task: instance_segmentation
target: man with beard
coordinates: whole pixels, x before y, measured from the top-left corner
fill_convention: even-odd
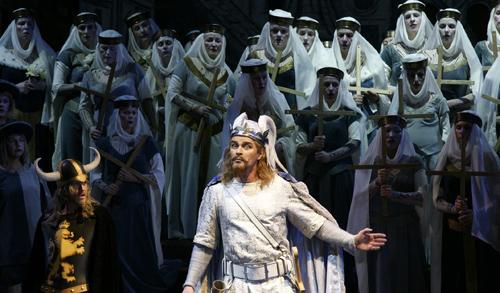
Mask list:
[[[213,179],[206,187],[202,203],[190,266],[183,293],[192,292],[201,279],[211,260],[217,267],[218,256],[222,255],[224,281],[229,283],[232,292],[292,292],[296,276],[292,271],[290,244],[287,232],[291,233],[294,246],[307,242],[317,250],[311,251],[308,258],[305,246],[301,247],[304,261],[302,275],[305,281],[306,290],[310,292],[344,292],[343,278],[340,271],[341,260],[324,245],[341,246],[351,250],[378,250],[386,241],[384,234],[371,233],[371,229],[363,229],[356,235],[350,234],[339,228],[333,216],[309,195],[306,186],[286,173],[278,173],[278,168],[285,170],[277,157],[274,147],[276,136],[276,128],[271,118],[264,115],[259,117],[258,122],[252,121],[244,113],[237,117],[232,126],[229,147],[225,149],[221,175]],[[318,251],[328,252],[329,256],[313,254]],[[222,245],[224,251],[215,251]]]
[[[57,181],[58,185],[54,198],[54,210],[41,218],[36,229],[28,276],[23,287],[23,292],[120,292],[121,281],[119,271],[115,235],[112,220],[108,212],[91,197],[89,181],[87,174],[98,166],[100,161],[100,154],[96,151],[96,159],[85,166],[73,159],[65,159],[59,163],[57,171],[49,173],[42,171],[38,166],[39,158],[35,162],[35,167],[39,177],[47,181]]]

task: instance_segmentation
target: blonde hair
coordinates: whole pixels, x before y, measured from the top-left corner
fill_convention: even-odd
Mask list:
[[[258,143],[254,143],[256,144],[258,153],[262,154],[262,158],[257,162],[257,176],[261,183],[261,187],[267,186],[273,179],[276,173],[269,165],[267,161],[266,153],[264,147]],[[232,165],[232,161],[230,155],[229,147],[224,150],[224,158],[221,175],[221,180],[223,184],[227,184],[235,177],[235,173],[233,172]]]
[[[6,167],[6,166],[10,160],[9,159],[8,151],[7,150],[7,146],[8,136],[0,141],[0,165]],[[18,134],[21,135],[25,138],[24,154],[19,158],[20,163],[25,167],[29,165],[30,163],[29,153],[28,146],[28,142],[26,138],[23,134]]]
[[[69,190],[69,186],[71,182],[63,184],[59,183],[55,192],[54,199],[54,208],[53,215],[56,219],[63,215],[62,212],[65,207],[68,200]],[[90,184],[87,190],[87,199],[80,207],[80,213],[84,218],[88,218],[94,216],[94,208],[99,204],[91,195]]]

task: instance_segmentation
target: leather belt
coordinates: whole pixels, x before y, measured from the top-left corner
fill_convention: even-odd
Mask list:
[[[54,287],[47,285],[42,285],[41,288],[41,292],[46,293],[73,293],[88,292],[88,284],[83,284],[63,289],[54,288]]]
[[[284,257],[280,257],[277,261],[269,263],[261,264],[236,264],[231,261],[224,259],[223,264],[223,274],[234,278],[243,279],[247,281],[264,281],[289,274],[291,270],[291,265]]]

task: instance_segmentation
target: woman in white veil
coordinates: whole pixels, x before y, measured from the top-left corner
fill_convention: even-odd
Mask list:
[[[461,14],[459,10],[448,8],[439,11],[436,24],[430,37],[425,46],[426,49],[425,54],[429,56],[429,65],[437,79],[438,48],[442,48],[443,52],[442,58],[442,79],[456,80],[473,81],[474,85],[442,85],[441,90],[446,99],[451,112],[451,120],[454,121],[454,113],[473,107],[475,100],[479,93],[483,79],[482,66],[466,33],[460,20]]]
[[[95,57],[95,50],[97,42],[97,37],[100,33],[103,30],[97,21],[97,15],[89,12],[82,12],[77,15],[71,28],[69,36],[59,52],[54,67],[54,76],[52,86],[52,104],[54,120],[55,148],[52,158],[52,165],[54,170],[56,170],[57,164],[65,158],[72,158],[79,161],[83,161],[82,156],[82,125],[78,112],[78,107],[80,95],[79,91],[75,89],[75,85],[82,81],[84,73],[89,70],[92,63]]]
[[[315,83],[315,70],[310,58],[299,37],[291,25],[293,21],[293,17],[290,12],[279,9],[269,11],[269,20],[262,29],[258,43],[256,46],[257,53],[256,57],[267,61],[269,67],[274,68],[274,60],[279,49],[275,48],[277,37],[271,35],[272,30],[271,27],[278,26],[280,31],[286,31],[281,38],[281,47],[282,55],[279,72],[275,82],[279,86],[291,87],[296,90],[305,93],[305,97],[286,93],[285,96],[291,109],[303,109],[307,103],[307,97],[312,93]]]
[[[432,33],[432,25],[424,12],[425,4],[417,0],[409,0],[397,6],[401,13],[397,21],[394,40],[385,47],[381,54],[381,57],[390,68],[390,76],[389,81],[392,86],[396,86],[396,85],[401,73],[401,60],[408,54],[416,53],[422,51],[425,43]]]
[[[432,179],[432,197],[435,207],[439,212],[439,218],[433,222],[433,248],[432,252],[431,273],[432,292],[455,292],[466,287],[464,275],[468,273],[464,261],[464,241],[470,239],[473,249],[466,252],[475,255],[475,264],[477,281],[477,292],[495,292],[500,290],[497,278],[500,271],[500,211],[499,207],[500,195],[500,182],[497,175],[467,177],[465,195],[460,190],[460,177],[449,175],[435,175]],[[461,140],[465,139],[465,171],[491,172],[500,174],[500,160],[482,132],[481,127],[482,122],[475,112],[471,111],[458,112],[452,130],[439,156],[436,170],[453,172],[462,168]],[[468,233],[472,238],[465,238],[462,233]]]
[[[166,135],[165,130],[165,124],[164,120],[165,114],[165,101],[171,77],[177,64],[181,61],[185,53],[181,43],[176,39],[175,32],[172,30],[167,29],[162,31],[162,35],[153,43],[152,48],[152,58],[151,56],[152,65],[147,69],[145,78],[148,83],[151,90],[154,104],[155,116],[159,130],[157,134],[157,140],[160,145],[164,145],[164,140]]]
[[[354,231],[360,227],[369,227],[378,231],[384,231],[391,243],[387,243],[386,247],[380,251],[367,253],[359,251],[355,251],[356,267],[360,292],[408,292],[412,290],[416,292],[427,292],[425,256],[423,242],[424,237],[428,230],[421,207],[432,208],[432,203],[427,195],[427,180],[423,166],[415,151],[406,127],[406,121],[399,116],[391,115],[381,118],[378,122],[380,127],[361,160],[361,165],[368,165],[381,164],[382,144],[386,145],[387,155],[385,163],[390,164],[414,164],[416,168],[396,169],[362,169],[356,171],[354,189],[347,230]],[[387,211],[385,209],[382,197],[387,201]],[[381,132],[385,130],[385,142]],[[411,266],[412,272],[406,269]]]
[[[105,92],[112,64],[116,63],[114,78],[112,84],[110,95],[114,96],[125,95],[129,95],[137,97],[141,103],[141,109],[147,118],[153,132],[157,130],[150,89],[144,77],[144,73],[138,64],[134,62],[121,42],[122,35],[113,30],[107,30],[99,33],[95,57],[91,67],[84,75],[81,83],[83,87],[99,92]],[[84,130],[83,142],[84,150],[89,149],[85,147],[102,137],[106,135],[106,128],[98,129],[98,120],[102,98],[97,95],[82,92],[80,98],[78,109]],[[107,125],[112,112],[112,108],[111,101],[108,100],[108,104],[104,107],[103,126]],[[85,151],[82,155],[85,162],[90,160],[90,153]]]
[[[223,120],[223,111],[208,106],[196,100],[197,98],[206,99],[213,80],[216,81],[213,98],[213,102],[227,107],[227,88],[232,72],[225,63],[226,51],[226,40],[223,27],[217,24],[206,25],[205,32],[197,37],[184,57],[175,68],[171,78],[165,103],[165,120],[166,136],[165,140],[166,190],[167,211],[169,218],[169,238],[191,238],[195,235],[198,210],[197,204],[207,182],[218,173],[217,163],[220,157],[220,143]],[[199,134],[198,129],[202,117],[206,124],[205,132]]]
[[[495,59],[493,51],[493,35],[496,34],[497,46],[497,51],[500,51],[500,3],[496,0],[496,6],[491,10],[487,27],[487,40],[484,40],[477,43],[475,47],[475,51],[481,62],[482,66],[486,67],[490,66],[494,63]]]
[[[156,37],[160,34],[160,30],[157,24],[151,17],[149,12],[140,11],[142,12],[137,12],[130,15],[125,19],[128,29],[128,44],[127,48],[134,61],[138,63],[145,72],[151,64],[152,52],[152,46]]]
[[[0,78],[7,80],[17,85],[21,93],[19,97],[16,101],[16,108],[14,111],[15,118],[29,122],[35,130],[34,142],[30,144],[30,152],[33,157],[36,150],[43,152],[40,145],[35,145],[36,141],[42,136],[41,129],[35,126],[40,123],[47,126],[53,122],[52,108],[50,95],[51,91],[53,69],[53,65],[55,54],[52,49],[42,38],[33,11],[25,8],[19,8],[12,12],[14,18],[0,38]]]

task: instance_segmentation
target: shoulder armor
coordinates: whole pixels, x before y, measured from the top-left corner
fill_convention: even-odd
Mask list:
[[[222,176],[218,175],[214,177],[209,181],[209,182],[206,187],[209,187],[217,184],[221,182],[221,177]]]
[[[290,183],[296,183],[298,182],[293,176],[288,173],[284,172],[278,172],[278,175],[282,178]]]

